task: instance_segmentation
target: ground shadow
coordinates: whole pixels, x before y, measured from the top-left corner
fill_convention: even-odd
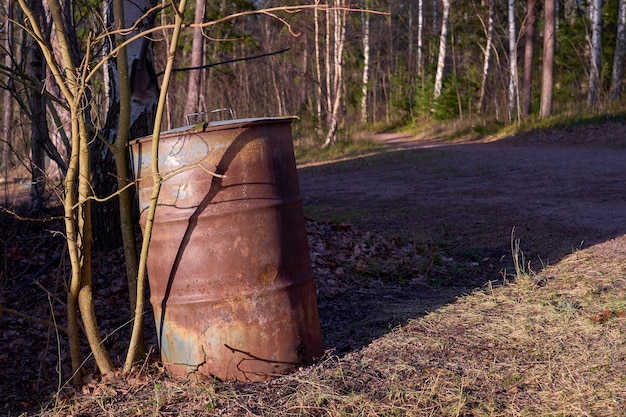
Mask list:
[[[566,255],[580,249],[621,236],[626,232],[626,198],[621,180],[626,154],[623,146],[589,146],[589,141],[572,139],[572,144],[512,139],[496,142],[419,147],[419,143],[402,142],[405,149],[396,148],[376,155],[335,163],[300,169],[299,174],[306,213],[314,218],[346,222],[369,231],[413,239],[449,261],[438,277],[426,283],[395,282],[367,291],[357,288],[328,300],[320,299],[320,312],[329,347],[345,351],[362,346],[390,329],[435,309],[474,289],[502,279],[504,271],[512,271],[511,236],[519,240],[524,259],[524,266],[538,272],[546,265],[556,263]]]

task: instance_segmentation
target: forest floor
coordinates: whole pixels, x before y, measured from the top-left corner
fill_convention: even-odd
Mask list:
[[[158,361],[153,325],[148,327],[149,356],[128,375],[98,376],[93,363],[87,360],[85,384],[77,389],[64,384],[68,377],[64,336],[44,324],[0,312],[0,415],[106,415],[343,416],[467,416],[626,415],[626,195],[623,178],[626,161],[626,126],[613,121],[602,124],[557,129],[492,140],[453,143],[398,134],[376,135],[386,145],[366,156],[300,167],[299,173],[317,287],[319,309],[326,354],[318,363],[267,383],[235,383],[193,378],[182,381],[170,377]],[[30,315],[63,322],[62,291],[64,262],[40,272],[39,268],[61,251],[63,239],[49,232],[59,225],[23,223],[3,215],[4,270],[0,297],[1,305]],[[106,342],[119,364],[129,330],[124,325],[127,312],[123,268],[119,252],[98,254],[94,270],[101,326],[111,335]]]

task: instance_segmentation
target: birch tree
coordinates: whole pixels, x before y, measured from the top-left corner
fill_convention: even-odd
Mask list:
[[[332,69],[330,64],[331,58],[327,57],[327,84],[329,88],[327,92],[328,98],[328,130],[325,141],[322,146],[324,148],[328,147],[336,143],[339,123],[339,115],[341,107],[343,90],[343,58],[346,28],[346,19],[345,0],[337,0],[334,4],[335,8],[329,11],[333,21],[332,27]],[[330,45],[327,49],[327,55],[331,50]],[[327,32],[327,42],[331,37]],[[331,28],[328,24],[326,28]],[[332,83],[328,82],[332,79]]]
[[[600,103],[600,76],[601,72],[602,26],[602,0],[592,0],[589,5],[590,9],[589,13],[590,17],[591,33],[590,58],[589,83],[587,100],[589,105],[597,107]]]
[[[423,4],[424,0],[418,0],[418,19],[417,42],[417,69],[418,75],[422,76],[423,68],[423,27],[424,23]]]
[[[611,100],[616,100],[622,97],[624,70],[624,61],[626,53],[626,0],[619,0],[619,5],[616,40],[616,44],[613,59],[610,92],[609,96]]]
[[[363,16],[363,67],[361,99],[361,104],[360,108],[361,114],[360,118],[362,123],[366,123],[367,121],[368,86],[369,78],[370,47],[370,13],[364,11]],[[368,3],[367,0],[364,4],[366,10],[368,7]]]
[[[318,126],[321,122],[322,118],[322,101],[323,97],[322,88],[323,90],[322,83],[321,56],[320,49],[320,38],[319,13],[318,8],[314,8],[314,37],[315,59],[315,65],[316,89],[315,87],[316,95],[316,113]]]
[[[485,95],[490,66],[491,51],[493,47],[493,38],[496,0],[489,0],[488,19],[486,33],[486,43],[484,51],[484,57],[482,75],[482,79],[479,91],[477,109],[478,113],[482,113],[485,105]]]
[[[555,44],[555,2],[558,0],[545,0],[544,9],[544,27],[543,50],[542,72],[541,85],[540,110],[540,118],[546,118],[552,115],[553,96],[553,87],[554,83],[553,74],[554,50]]]
[[[509,75],[508,98],[508,108],[509,122],[518,114],[517,107],[518,76],[517,71],[517,37],[515,15],[515,0],[508,0],[508,27],[509,49]]]
[[[439,40],[439,50],[436,73],[434,91],[434,98],[436,99],[440,97],[442,92],[443,78],[446,56],[446,48],[449,18],[451,4],[451,0],[443,0],[443,5],[441,29]]]

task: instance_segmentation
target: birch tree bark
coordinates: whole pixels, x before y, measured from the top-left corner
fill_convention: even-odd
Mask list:
[[[361,99],[360,114],[361,123],[366,123],[368,114],[367,112],[369,72],[370,50],[370,14],[366,12],[367,13],[363,13],[363,53],[364,57],[363,62],[362,87],[361,92],[362,96]],[[367,0],[363,5],[367,9],[369,7]]]
[[[418,0],[418,20],[417,43],[417,72],[421,77],[423,70],[423,25],[424,21],[423,10],[423,0]]]
[[[439,50],[434,89],[434,98],[436,99],[440,97],[442,92],[443,75],[446,57],[446,48],[448,27],[449,13],[450,15],[451,0],[443,0],[443,5],[441,29],[440,35]]]
[[[477,108],[478,113],[482,113],[485,106],[485,95],[487,82],[489,73],[491,52],[493,45],[493,39],[495,12],[496,0],[489,0],[489,6],[486,39],[486,44],[484,52],[484,59],[481,84],[479,92]]]
[[[529,115],[531,111],[532,97],[532,83],[533,67],[534,45],[534,35],[536,19],[536,0],[527,0],[525,24],[524,25],[524,54],[523,75],[521,91],[521,114],[524,118]]]
[[[624,72],[624,61],[626,54],[626,0],[619,0],[619,7],[617,27],[616,44],[613,60],[611,80],[610,93],[609,95],[611,100],[618,100],[622,95]]]
[[[589,105],[594,106],[598,106],[600,103],[600,84],[601,62],[601,56],[602,42],[601,38],[602,32],[602,0],[592,0],[589,5],[590,9],[591,39],[590,59],[589,82],[589,87],[587,100]]]
[[[515,16],[515,0],[508,0],[508,26],[509,48],[509,75],[508,98],[508,113],[509,121],[513,120],[518,115],[517,106],[518,77],[517,68],[517,36]]]
[[[322,88],[321,55],[320,52],[320,38],[319,17],[319,13],[318,8],[314,8],[314,42],[315,52],[316,84],[316,105],[317,125],[321,124],[322,116],[322,101],[323,97]]]
[[[558,0],[545,0],[544,11],[544,27],[543,50],[542,75],[541,82],[540,113],[540,118],[546,118],[552,115],[553,94],[553,87],[554,83],[553,76],[554,49],[555,43],[555,2]]]
[[[343,57],[346,27],[346,21],[345,0],[337,0],[334,5],[339,8],[332,10],[333,22],[333,45],[332,54],[333,60],[332,71],[332,84],[329,96],[329,107],[328,132],[322,148],[328,147],[335,143],[337,139],[339,120],[339,115],[342,101],[343,85]],[[329,72],[326,77],[331,78],[331,74]]]

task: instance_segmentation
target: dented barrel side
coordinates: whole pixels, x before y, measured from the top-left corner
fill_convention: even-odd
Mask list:
[[[297,365],[313,361],[323,353],[314,283],[291,135],[291,119],[249,119],[247,120],[164,133],[159,143],[159,168],[164,180],[159,198],[148,261],[149,281],[162,358],[170,373],[181,376],[194,372],[218,378],[246,381],[262,381],[288,372]],[[139,183],[141,224],[144,228],[152,190],[151,143],[148,138],[132,143],[133,158]]]

